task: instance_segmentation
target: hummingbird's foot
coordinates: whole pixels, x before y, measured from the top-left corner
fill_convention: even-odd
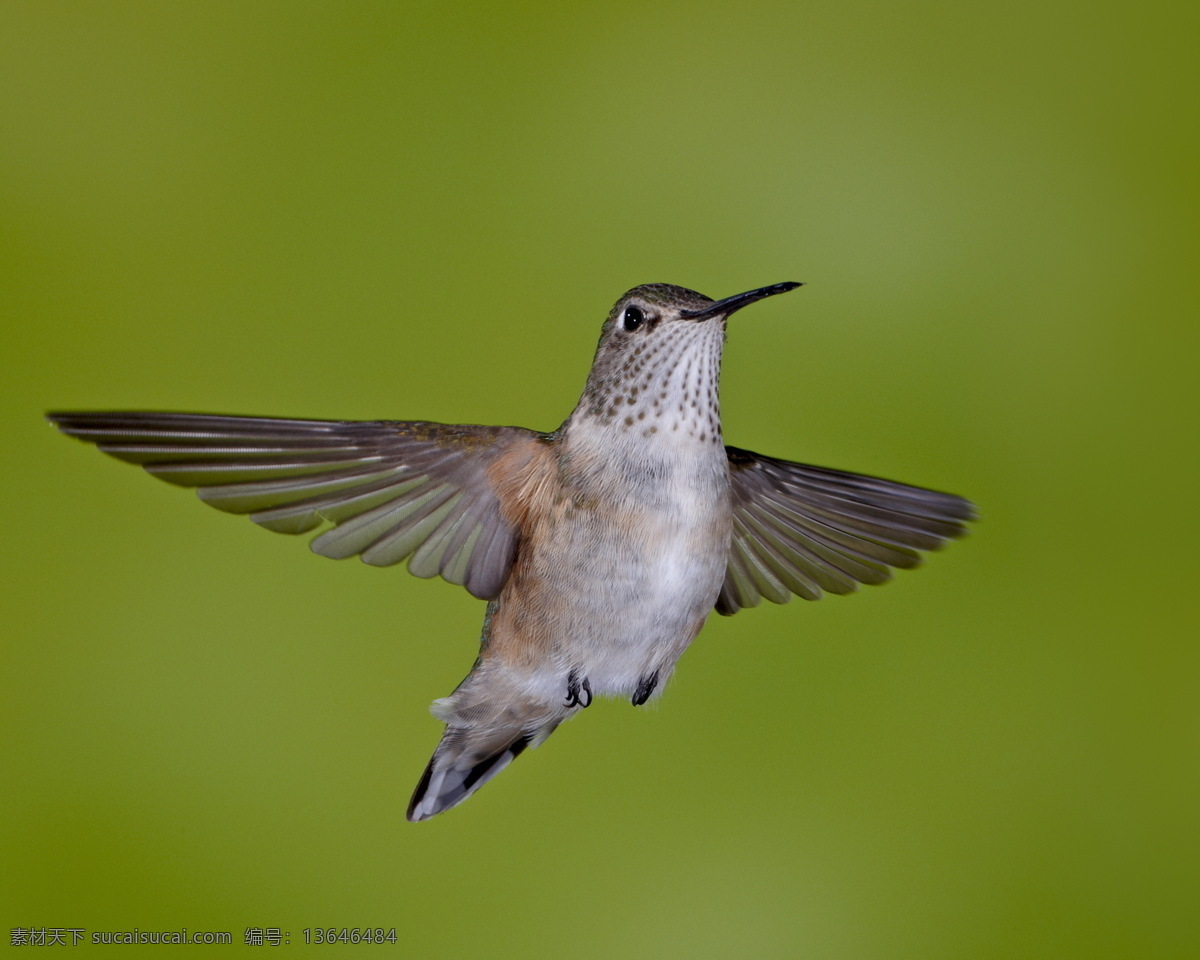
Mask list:
[[[659,673],[657,670],[652,673],[640,679],[631,701],[633,705],[638,706],[643,705],[649,698],[657,686],[659,679]]]
[[[573,670],[568,674],[567,683],[567,697],[564,705],[569,708],[577,706],[584,708],[590,706],[592,699],[592,691],[588,677],[579,678],[577,671]]]

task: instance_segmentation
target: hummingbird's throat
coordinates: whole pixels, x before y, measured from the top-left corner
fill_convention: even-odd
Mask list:
[[[588,420],[613,432],[647,440],[722,445],[718,388],[725,325],[715,322],[692,323],[677,321],[638,342],[602,345],[575,419],[582,413]]]

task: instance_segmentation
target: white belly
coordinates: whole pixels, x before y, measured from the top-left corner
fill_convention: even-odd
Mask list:
[[[631,506],[627,500],[597,511],[595,519],[567,551],[554,550],[559,571],[574,588],[559,608],[565,621],[556,631],[562,660],[588,677],[595,694],[630,696],[642,679],[657,671],[661,685],[712,609],[725,574],[730,536],[727,490],[718,483],[670,490],[669,495]]]
[[[724,550],[718,558],[711,548],[699,550],[695,536],[657,541],[657,548],[646,552],[642,563],[635,566],[639,578],[627,582],[620,605],[613,604],[586,632],[586,641],[576,648],[594,690],[599,694],[629,695],[642,678],[657,670],[663,682],[714,605],[725,571]]]

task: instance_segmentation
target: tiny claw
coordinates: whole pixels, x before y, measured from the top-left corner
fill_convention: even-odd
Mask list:
[[[576,671],[572,670],[568,675],[567,682],[567,697],[564,704],[568,708],[577,706],[584,708],[590,706],[592,699],[592,691],[589,680],[585,677],[580,679]]]
[[[651,674],[640,679],[636,690],[631,699],[632,704],[636,706],[643,705],[649,698],[657,686],[659,678],[659,672],[656,670]]]

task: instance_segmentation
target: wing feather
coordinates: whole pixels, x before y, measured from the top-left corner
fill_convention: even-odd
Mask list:
[[[933,550],[966,533],[966,523],[975,517],[974,506],[961,497],[873,477],[780,460],[727,446],[733,501],[733,534],[726,576],[715,609],[727,615],[766,599],[782,604],[795,595],[814,601],[827,592],[843,594],[855,591],[859,584],[879,584],[891,578],[891,568],[911,568],[921,563],[921,551]]]
[[[516,552],[519,532],[506,517],[488,473],[489,465],[517,445],[547,442],[548,436],[521,428],[439,424],[419,421],[327,421],[143,412],[72,412],[47,415],[60,430],[175,485],[197,487],[201,500],[227,513],[248,514],[254,522],[277,533],[302,534],[332,524],[311,541],[314,552],[337,559],[357,555],[371,565],[391,565],[410,557],[410,571],[424,577],[440,575],[486,600],[497,596]]]

